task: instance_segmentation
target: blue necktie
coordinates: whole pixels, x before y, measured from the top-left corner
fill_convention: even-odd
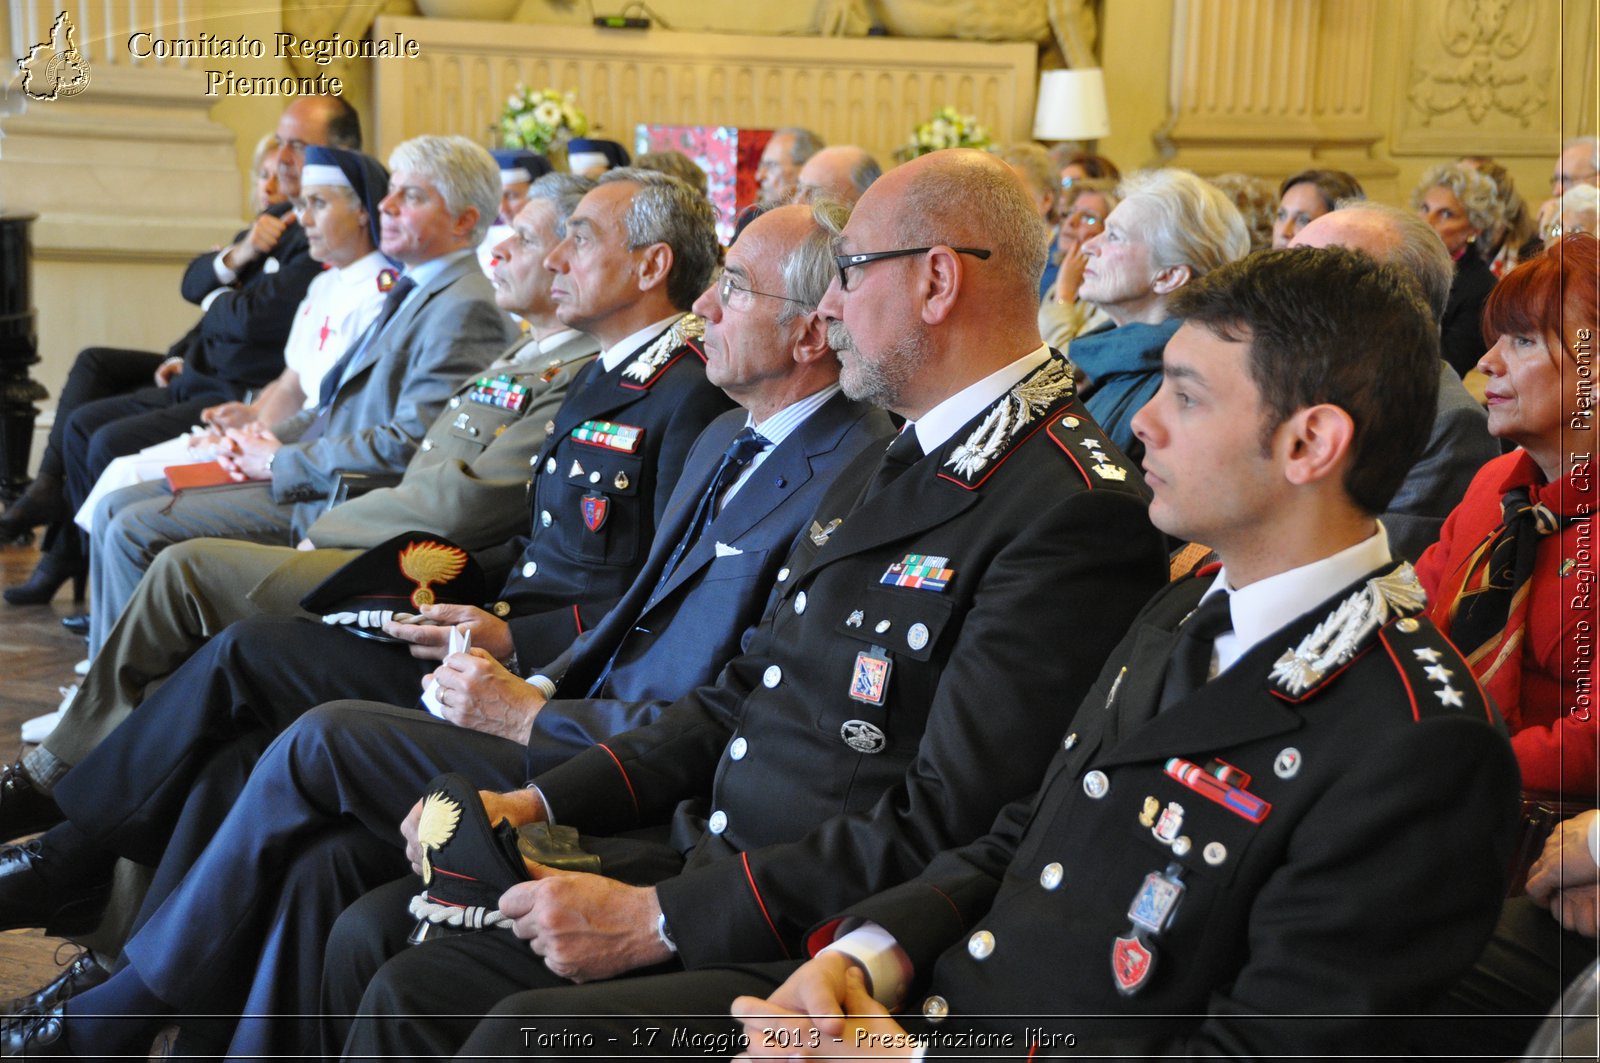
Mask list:
[[[313,442],[325,432],[330,412],[331,404],[346,371],[357,355],[365,350],[395,315],[408,294],[417,286],[409,276],[402,276],[388,292],[379,315],[373,322],[324,375],[321,381],[318,401],[319,415],[302,437],[303,442]]]
[[[747,425],[730,443],[721,462],[702,496],[682,536],[675,546],[664,568],[658,584],[658,588],[666,583],[686,553],[709,527],[716,517],[721,497],[755,456],[772,443]],[[620,643],[589,689],[587,697],[596,697],[607,678],[622,648]]]

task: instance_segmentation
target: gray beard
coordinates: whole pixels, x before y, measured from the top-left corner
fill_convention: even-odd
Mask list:
[[[843,322],[836,320],[829,323],[828,334],[829,341],[841,363],[840,385],[848,398],[889,409],[896,408],[905,392],[906,386],[924,367],[928,359],[928,352],[921,333],[907,333],[897,340],[876,359],[869,359],[862,354]]]

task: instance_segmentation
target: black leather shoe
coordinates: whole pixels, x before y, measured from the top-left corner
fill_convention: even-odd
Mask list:
[[[60,1004],[49,1010],[0,1019],[0,1054],[7,1058],[40,1057],[70,1057],[65,1038],[65,1014]]]
[[[17,761],[0,770],[0,841],[8,841],[44,830],[63,821],[65,816],[53,798],[39,789],[27,774],[21,762]]]
[[[47,859],[40,854],[41,844],[37,839],[25,843],[0,846],[0,930],[41,927],[51,936],[72,936],[89,932],[97,926],[109,894],[110,879],[71,889],[47,882],[41,868]]]
[[[82,992],[102,984],[110,978],[111,973],[98,963],[87,950],[80,950],[57,978],[34,992],[14,999],[0,1007],[0,1017],[8,1017],[51,1010]]]
[[[73,634],[83,637],[89,637],[91,619],[89,614],[84,613],[69,616],[62,618],[61,623],[64,628]]]

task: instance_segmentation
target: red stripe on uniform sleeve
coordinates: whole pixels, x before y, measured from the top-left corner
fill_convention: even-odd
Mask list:
[[[581,635],[584,631],[578,604],[573,605],[574,620],[577,633]]]
[[[763,917],[783,952],[786,959],[792,958],[786,944],[777,930],[762,899],[750,866],[747,853],[741,853],[741,858],[749,886]]]
[[[627,772],[614,752],[604,743],[597,743],[597,747],[603,750],[614,762],[628,790],[632,802],[634,806],[636,815],[640,812],[637,797]]]

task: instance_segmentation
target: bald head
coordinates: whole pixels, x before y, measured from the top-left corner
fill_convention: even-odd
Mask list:
[[[888,182],[885,199],[891,202],[900,247],[954,245],[988,249],[991,253],[982,271],[997,287],[996,295],[1032,300],[1036,312],[1038,286],[1047,255],[1048,233],[1021,178],[1006,163],[988,152],[965,149],[953,149],[926,154],[887,173],[862,197],[861,208]]]
[[[1289,246],[1321,247],[1340,246],[1364,252],[1379,262],[1391,265],[1405,273],[1417,286],[1437,321],[1442,320],[1454,274],[1454,266],[1449,254],[1435,232],[1416,214],[1370,200],[1343,204],[1339,208],[1313,220],[1296,233]]]
[[[796,201],[805,205],[827,198],[852,206],[883,171],[876,159],[864,149],[854,145],[841,145],[824,148],[811,156],[799,170]]]
[[[942,401],[1038,347],[1037,286],[1046,251],[1047,233],[1019,179],[1002,161],[985,152],[948,149],[920,157],[885,174],[865,192],[835,244],[838,254],[867,259],[847,266],[819,305],[842,366],[840,379],[846,394],[915,420]]]

